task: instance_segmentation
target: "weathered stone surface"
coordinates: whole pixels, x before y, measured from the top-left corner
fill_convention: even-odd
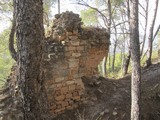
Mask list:
[[[75,85],[70,85],[69,87],[69,91],[71,91],[75,90]]]
[[[75,53],[72,53],[72,57],[76,57],[76,58],[81,56],[81,53],[77,53],[79,52]]]

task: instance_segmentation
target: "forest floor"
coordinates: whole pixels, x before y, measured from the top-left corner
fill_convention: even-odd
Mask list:
[[[67,111],[53,119],[54,120],[130,120],[131,97],[130,92],[131,94],[131,77],[132,76],[128,75],[126,77],[119,79],[106,79],[102,77],[97,78],[97,77],[88,78],[84,77],[83,81],[85,85],[86,93],[88,97],[87,102],[83,105],[76,109]],[[157,64],[154,64],[148,68],[143,68],[142,71],[142,91],[141,89],[142,96],[141,100],[142,102],[141,106],[142,116],[142,120],[160,120],[160,63],[155,63]]]

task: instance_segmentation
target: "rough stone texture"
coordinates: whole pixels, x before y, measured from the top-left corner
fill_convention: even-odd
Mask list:
[[[0,120],[22,120],[23,116],[22,112],[21,111],[21,105],[22,107],[21,101],[20,94],[17,81],[17,66],[15,65],[11,68],[11,72],[10,75],[7,80],[4,86],[1,88],[0,93]]]
[[[81,80],[81,76],[90,76],[98,74],[98,64],[102,61],[103,57],[107,55],[108,51],[109,44],[109,36],[105,29],[96,28],[92,27],[83,28],[81,27],[82,23],[78,15],[71,12],[64,12],[66,13],[59,14],[55,16],[56,20],[53,20],[53,25],[50,30],[46,34],[47,38],[46,39],[46,52],[44,55],[45,60],[44,61],[45,76],[46,80],[46,84],[50,106],[50,110],[55,114],[61,113],[66,109],[71,109],[76,107],[83,102],[84,98],[84,86]]]
[[[44,60],[43,64],[44,68],[45,85],[47,90],[47,94],[48,98],[45,99],[49,101],[50,113],[54,116],[63,112],[67,109],[70,110],[79,106],[86,99],[84,93],[85,89],[81,77],[86,76],[91,76],[99,73],[97,69],[98,65],[103,58],[103,57],[107,55],[109,46],[109,36],[105,29],[101,28],[88,27],[84,28],[81,27],[82,24],[81,19],[78,14],[75,14],[71,12],[66,12],[61,14],[56,15],[53,25],[50,30],[46,32],[46,38],[44,43],[45,45],[44,55]],[[0,103],[0,116],[2,116],[2,120],[21,120],[23,116],[20,109],[21,107],[21,99],[19,93],[19,89],[17,83],[17,69],[19,68],[14,66],[12,69],[12,72],[3,90],[1,90]]]

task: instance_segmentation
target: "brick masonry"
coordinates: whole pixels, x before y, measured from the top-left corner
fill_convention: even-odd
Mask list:
[[[82,23],[78,15],[71,12],[64,12],[66,13],[59,14],[54,17],[56,18],[53,22],[53,26],[46,33],[47,38],[46,38],[44,58],[44,66],[46,85],[48,97],[50,108],[51,113],[57,114],[62,112],[67,109],[69,110],[75,108],[83,102],[84,98],[84,91],[85,89],[81,79],[82,76],[89,76],[93,75],[98,74],[98,69],[97,71],[98,64],[102,61],[103,57],[107,55],[109,46],[109,36],[105,29],[101,28],[97,28],[91,27],[83,28],[81,27]]]

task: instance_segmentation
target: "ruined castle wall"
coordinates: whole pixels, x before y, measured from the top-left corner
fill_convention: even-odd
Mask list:
[[[92,27],[87,27],[85,28],[81,27],[82,23],[78,15],[71,12],[64,12],[66,13],[59,14],[55,16],[56,19],[52,22],[54,23],[51,28],[46,34],[46,38],[44,42],[44,50],[43,59],[44,59],[43,63],[45,82],[47,93],[47,98],[45,99],[49,101],[49,106],[51,115],[56,115],[62,112],[67,109],[71,109],[75,108],[79,105],[84,102],[85,98],[84,93],[85,89],[81,79],[82,76],[91,76],[99,73],[98,72],[97,67],[99,63],[103,58],[103,57],[107,55],[109,46],[109,36],[105,29],[103,29]],[[0,92],[1,97],[0,102],[1,102],[0,111],[3,109],[3,112],[1,112],[0,117],[4,120],[14,119],[19,120],[23,119],[23,115],[21,111],[22,104],[20,92],[18,88],[17,78],[18,70],[17,65],[13,66],[11,75],[10,75],[4,88]]]
[[[83,76],[89,76],[93,75],[98,74],[98,68],[97,70],[98,65],[103,58],[103,57],[107,55],[109,44],[109,36],[105,29],[95,28],[92,27],[84,28],[81,27],[81,20],[78,15],[71,12],[66,12],[61,14],[57,15],[51,30],[47,32],[46,47],[44,57],[44,66],[46,85],[49,103],[50,105],[50,111],[55,114],[63,112],[66,109],[72,109],[76,107],[80,104],[85,100],[84,93],[84,87],[81,78]]]

